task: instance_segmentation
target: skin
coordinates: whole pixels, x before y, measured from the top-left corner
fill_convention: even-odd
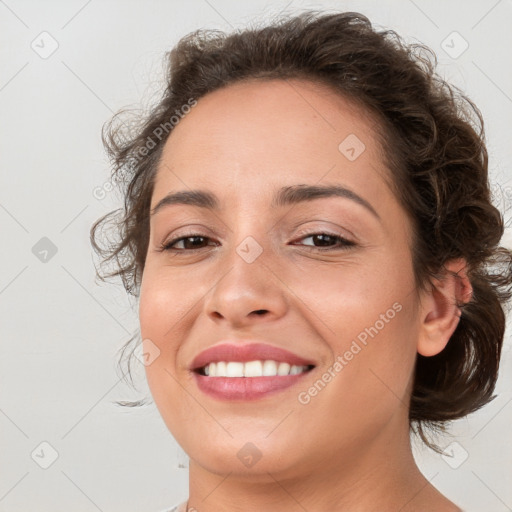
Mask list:
[[[414,462],[409,439],[408,403],[416,354],[434,355],[443,349],[457,325],[460,312],[453,304],[455,297],[468,297],[471,292],[462,261],[451,261],[447,268],[461,273],[461,286],[449,274],[428,293],[415,290],[411,256],[411,225],[405,212],[387,185],[382,152],[376,138],[377,122],[359,107],[321,85],[299,79],[258,81],[232,85],[204,96],[177,125],[166,142],[157,174],[151,204],[151,209],[170,191],[204,189],[218,196],[221,208],[217,211],[179,203],[163,208],[151,218],[150,238],[140,295],[141,336],[161,353],[145,369],[154,401],[170,431],[190,457],[189,506],[200,512],[245,511],[366,511],[460,511],[425,479]],[[196,385],[188,364],[204,349],[226,339],[264,341],[315,361],[316,367],[297,385],[257,401],[223,401],[207,396]],[[343,185],[369,202],[380,218],[353,200],[340,197],[326,197],[273,209],[269,208],[275,190],[295,184]],[[402,308],[307,404],[300,403],[297,396],[310,388],[365,329],[371,326],[397,302]],[[365,150],[352,162],[337,147],[351,133],[365,144]],[[235,250],[250,235],[264,250],[254,262],[248,264]],[[253,443],[262,458],[247,468],[236,454],[248,443]],[[175,253],[158,250],[163,243],[191,234],[204,237],[194,244],[175,243]],[[345,248],[332,238],[322,245],[335,249],[322,252],[321,233],[339,235],[357,244]]]

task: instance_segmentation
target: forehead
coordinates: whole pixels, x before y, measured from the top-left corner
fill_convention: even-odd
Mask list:
[[[360,187],[383,168],[383,154],[377,138],[378,122],[369,111],[325,85],[300,79],[274,80],[253,79],[249,81],[236,83],[201,97],[175,127],[165,144],[156,178],[154,195],[163,194],[170,188],[183,188],[183,184],[193,186],[199,183],[213,187],[224,182],[236,182],[241,186],[255,180],[285,184],[300,181],[318,182],[326,173],[331,180],[341,173],[351,173],[349,179],[359,183]]]

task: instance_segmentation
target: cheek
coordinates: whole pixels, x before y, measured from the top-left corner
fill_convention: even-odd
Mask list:
[[[149,364],[145,365],[146,380],[155,405],[167,427],[180,442],[186,434],[188,426],[188,420],[186,411],[195,411],[194,404],[187,393],[183,393],[184,375],[177,372],[177,355],[180,347],[179,343],[180,337],[177,333],[177,329],[183,329],[184,320],[190,308],[186,303],[186,296],[178,291],[165,277],[163,272],[159,274],[148,272],[144,275],[141,287],[139,306],[139,316],[141,336],[144,343],[148,343],[158,355]]]
[[[148,344],[150,351],[154,354],[150,364],[144,365],[148,384],[156,404],[162,413],[167,405],[179,401],[182,394],[176,381],[177,371],[177,353],[180,347],[179,343],[180,337],[178,333],[187,328],[188,316],[193,306],[192,296],[189,304],[186,290],[181,288],[175,279],[171,280],[164,272],[157,272],[147,266],[144,272],[140,293],[139,306],[139,319],[141,336],[144,344]],[[162,414],[166,418],[169,414]]]
[[[141,285],[139,305],[139,319],[142,338],[149,338],[159,345],[159,349],[163,351],[169,351],[174,348],[175,340],[180,338],[175,335],[188,327],[192,319],[193,307],[197,304],[198,292],[196,284],[188,275],[181,280],[173,273],[161,269],[146,267]]]
[[[401,402],[407,403],[416,355],[417,326],[415,312],[413,272],[409,261],[400,261],[395,257],[364,268],[360,265],[347,263],[334,270],[324,270],[320,267],[313,271],[302,272],[301,279],[290,275],[289,282],[302,283],[293,289],[308,307],[302,310],[309,324],[313,325],[331,354],[331,360],[324,363],[328,372],[323,374],[317,390],[311,389],[313,395],[321,390],[322,398],[314,398],[317,408],[330,407],[334,404],[344,404],[350,408],[352,417],[386,414],[400,406]],[[332,413],[343,415],[347,411],[334,408]]]
[[[367,331],[388,332],[401,326],[406,326],[413,318],[411,304],[413,298],[414,282],[412,267],[409,260],[402,260],[393,254],[385,254],[383,250],[381,254],[375,254],[366,261],[354,258],[335,264],[328,262],[320,264],[306,264],[290,266],[283,278],[287,283],[293,283],[293,290],[306,307],[302,308],[302,313],[310,321],[323,326],[322,333],[331,338],[329,345],[341,351],[345,346],[331,340],[347,341],[361,334],[361,340],[372,335]]]
[[[347,312],[347,321],[339,320],[337,330],[341,335],[329,338],[333,353],[333,360],[309,387],[302,389],[299,398],[300,429],[305,432],[318,431],[318,418],[322,418],[323,440],[316,440],[327,448],[334,446],[350,449],[351,443],[360,446],[375,437],[398,417],[405,425],[408,415],[408,406],[416,353],[414,338],[415,334],[411,324],[413,312],[409,303],[398,301],[402,307],[383,309],[377,306],[365,315],[361,314],[361,307]],[[388,323],[374,315],[388,312]]]

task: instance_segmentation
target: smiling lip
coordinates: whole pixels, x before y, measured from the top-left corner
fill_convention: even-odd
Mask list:
[[[285,362],[291,365],[306,366],[314,366],[313,362],[286,350],[262,343],[254,343],[243,345],[237,345],[224,343],[209,348],[199,354],[194,359],[190,367],[196,383],[201,391],[217,399],[224,400],[253,400],[265,397],[290,387],[302,379],[309,371],[300,374],[279,376],[243,377],[211,377],[200,374],[197,370],[212,362],[225,361],[231,361],[246,362],[256,360],[273,360],[277,362]]]
[[[241,345],[235,344],[222,343],[211,347],[203,351],[195,357],[191,364],[190,369],[195,370],[203,367],[212,362],[228,361],[246,362],[256,360],[274,360],[278,362],[286,362],[291,365],[306,366],[315,364],[313,361],[307,360],[287,350],[262,343],[254,343]]]
[[[200,390],[209,395],[217,399],[224,400],[241,400],[246,401],[259,399],[270,395],[289,387],[293,385],[308,375],[309,371],[304,373],[292,375],[280,376],[244,377],[209,377],[193,372],[195,380]]]

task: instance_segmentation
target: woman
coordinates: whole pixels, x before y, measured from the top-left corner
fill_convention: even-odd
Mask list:
[[[120,275],[128,292],[138,297],[143,357],[151,393],[166,425],[190,458],[189,499],[176,510],[219,511],[461,511],[420,473],[411,453],[410,432],[417,432],[431,448],[427,433],[480,408],[492,399],[505,327],[504,307],[510,298],[511,254],[499,245],[504,229],[501,213],[491,204],[482,118],[474,103],[436,76],[426,47],[407,47],[393,31],[375,31],[366,17],[356,13],[323,14],[308,12],[266,27],[229,34],[202,30],[183,38],[170,53],[167,88],[160,102],[140,125],[111,123],[105,142],[114,162],[113,176],[123,188],[126,203],[120,219],[113,213],[97,221],[90,234],[95,250],[118,265],[108,276]],[[112,219],[121,236],[105,249],[97,243],[97,228]]]

